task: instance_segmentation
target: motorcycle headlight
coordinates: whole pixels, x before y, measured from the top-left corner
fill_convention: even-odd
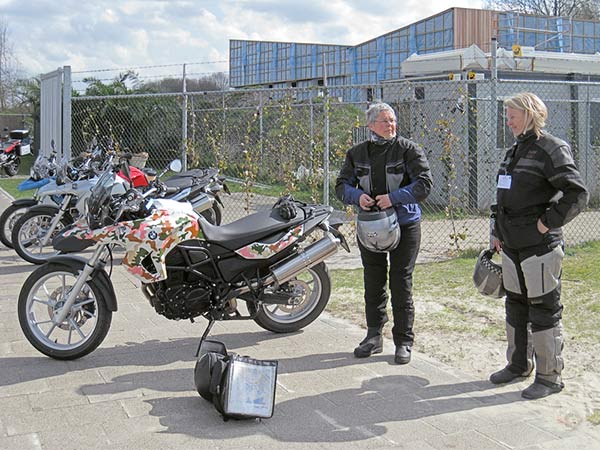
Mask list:
[[[7,154],[3,152],[1,153],[0,154],[0,161],[5,161],[7,158]]]

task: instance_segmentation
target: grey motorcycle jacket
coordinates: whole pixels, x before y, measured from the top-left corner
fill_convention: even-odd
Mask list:
[[[421,210],[418,203],[426,199],[432,188],[432,179],[430,169],[423,150],[415,143],[403,137],[398,137],[388,147],[385,154],[385,173],[387,192],[396,212],[400,226],[415,222],[421,219]],[[373,169],[369,156],[369,141],[365,141],[353,147],[347,152],[345,161],[338,176],[335,189],[337,198],[345,204],[359,205],[360,196],[364,193],[372,196],[373,177]]]
[[[507,247],[517,249],[532,246],[562,238],[562,226],[569,222],[586,207],[589,195],[581,176],[575,165],[570,146],[562,140],[544,132],[538,139],[534,132],[530,131],[518,137],[517,141],[506,154],[498,173],[497,204],[491,208],[495,214],[494,235]],[[551,230],[542,235],[537,228],[538,219]]]

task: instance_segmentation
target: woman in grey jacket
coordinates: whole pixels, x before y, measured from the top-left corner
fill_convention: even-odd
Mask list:
[[[500,167],[497,179],[497,204],[492,208],[495,221],[492,242],[496,250],[502,253],[503,284],[507,294],[505,305],[508,366],[490,375],[490,381],[496,385],[527,376],[532,372],[535,358],[535,382],[522,392],[523,398],[536,399],[561,391],[564,386],[561,377],[563,366],[562,350],[564,341],[561,321],[563,307],[560,300],[562,261],[564,257],[562,227],[585,208],[588,200],[588,193],[574,162],[571,150],[568,144],[542,130],[547,117],[547,107],[535,94],[521,93],[505,100],[507,123],[517,140],[506,155]]]
[[[377,103],[370,106],[366,113],[367,124],[371,132],[370,140],[360,143],[349,150],[336,183],[336,195],[343,203],[355,205],[367,211],[375,206],[382,210],[394,208],[401,231],[399,245],[388,253],[381,253],[370,251],[358,242],[364,269],[365,308],[368,331],[365,338],[353,352],[356,357],[367,357],[383,350],[382,329],[388,318],[386,310],[387,298],[388,254],[389,258],[389,280],[394,324],[392,331],[395,347],[395,362],[399,364],[409,363],[414,339],[413,327],[414,311],[412,296],[412,276],[421,240],[421,211],[418,203],[424,200],[430,193],[432,182],[429,166],[423,150],[413,142],[396,135],[396,116],[394,111],[387,103]]]

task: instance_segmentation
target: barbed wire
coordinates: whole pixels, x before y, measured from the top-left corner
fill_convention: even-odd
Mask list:
[[[210,61],[194,62],[188,63],[186,62],[182,63],[178,63],[158,65],[136,66],[132,67],[112,68],[91,69],[87,70],[77,71],[72,71],[72,74],[88,73],[105,72],[111,72],[132,70],[160,68],[181,66],[186,65],[186,66],[193,65],[200,65],[215,64],[228,63],[228,60],[216,60],[214,61]]]
[[[177,79],[182,78],[182,73],[176,74],[153,75],[141,76],[137,77],[142,81],[148,79],[162,79],[173,78]],[[220,73],[228,73],[228,71],[213,71],[211,72],[198,72],[186,73],[186,78],[190,79],[189,78],[193,76],[205,76]],[[112,78],[93,78],[94,81],[114,81],[114,77]],[[72,80],[72,83],[90,83],[83,78],[82,79]]]

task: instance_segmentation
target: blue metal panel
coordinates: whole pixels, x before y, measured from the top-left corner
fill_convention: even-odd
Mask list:
[[[357,64],[356,53],[357,47],[352,47],[348,49],[348,57],[349,73],[352,84],[358,84],[358,75]]]
[[[385,37],[381,36],[376,40],[377,46],[377,68],[376,81],[380,81],[385,79],[386,59],[386,54]]]
[[[261,58],[261,42],[257,42],[256,45],[256,57],[255,78],[255,84],[259,84],[262,82],[261,75],[261,65],[262,67]]]
[[[563,18],[559,16],[556,20],[556,24],[558,35],[558,52],[563,52],[565,51],[564,46],[564,38],[563,34],[564,30]]]
[[[418,53],[418,50],[416,40],[416,25],[412,23],[409,27],[409,33],[408,50],[408,54],[411,55],[414,53]]]
[[[290,79],[297,79],[296,70],[296,43],[292,43],[290,47],[289,64],[288,62],[289,68],[289,75]]]
[[[246,75],[248,68],[247,43],[247,41],[242,41],[241,54],[241,66],[242,64],[241,71],[241,85],[245,85],[246,83],[247,77]]]
[[[272,55],[270,67],[270,74],[269,78],[273,81],[279,81],[277,69],[278,56],[279,48],[279,43],[273,43],[272,46]]]
[[[311,45],[311,69],[312,67],[311,73],[311,77],[313,78],[317,78],[317,67],[318,63],[317,59],[318,55],[318,47],[316,44],[312,44],[314,45]]]

